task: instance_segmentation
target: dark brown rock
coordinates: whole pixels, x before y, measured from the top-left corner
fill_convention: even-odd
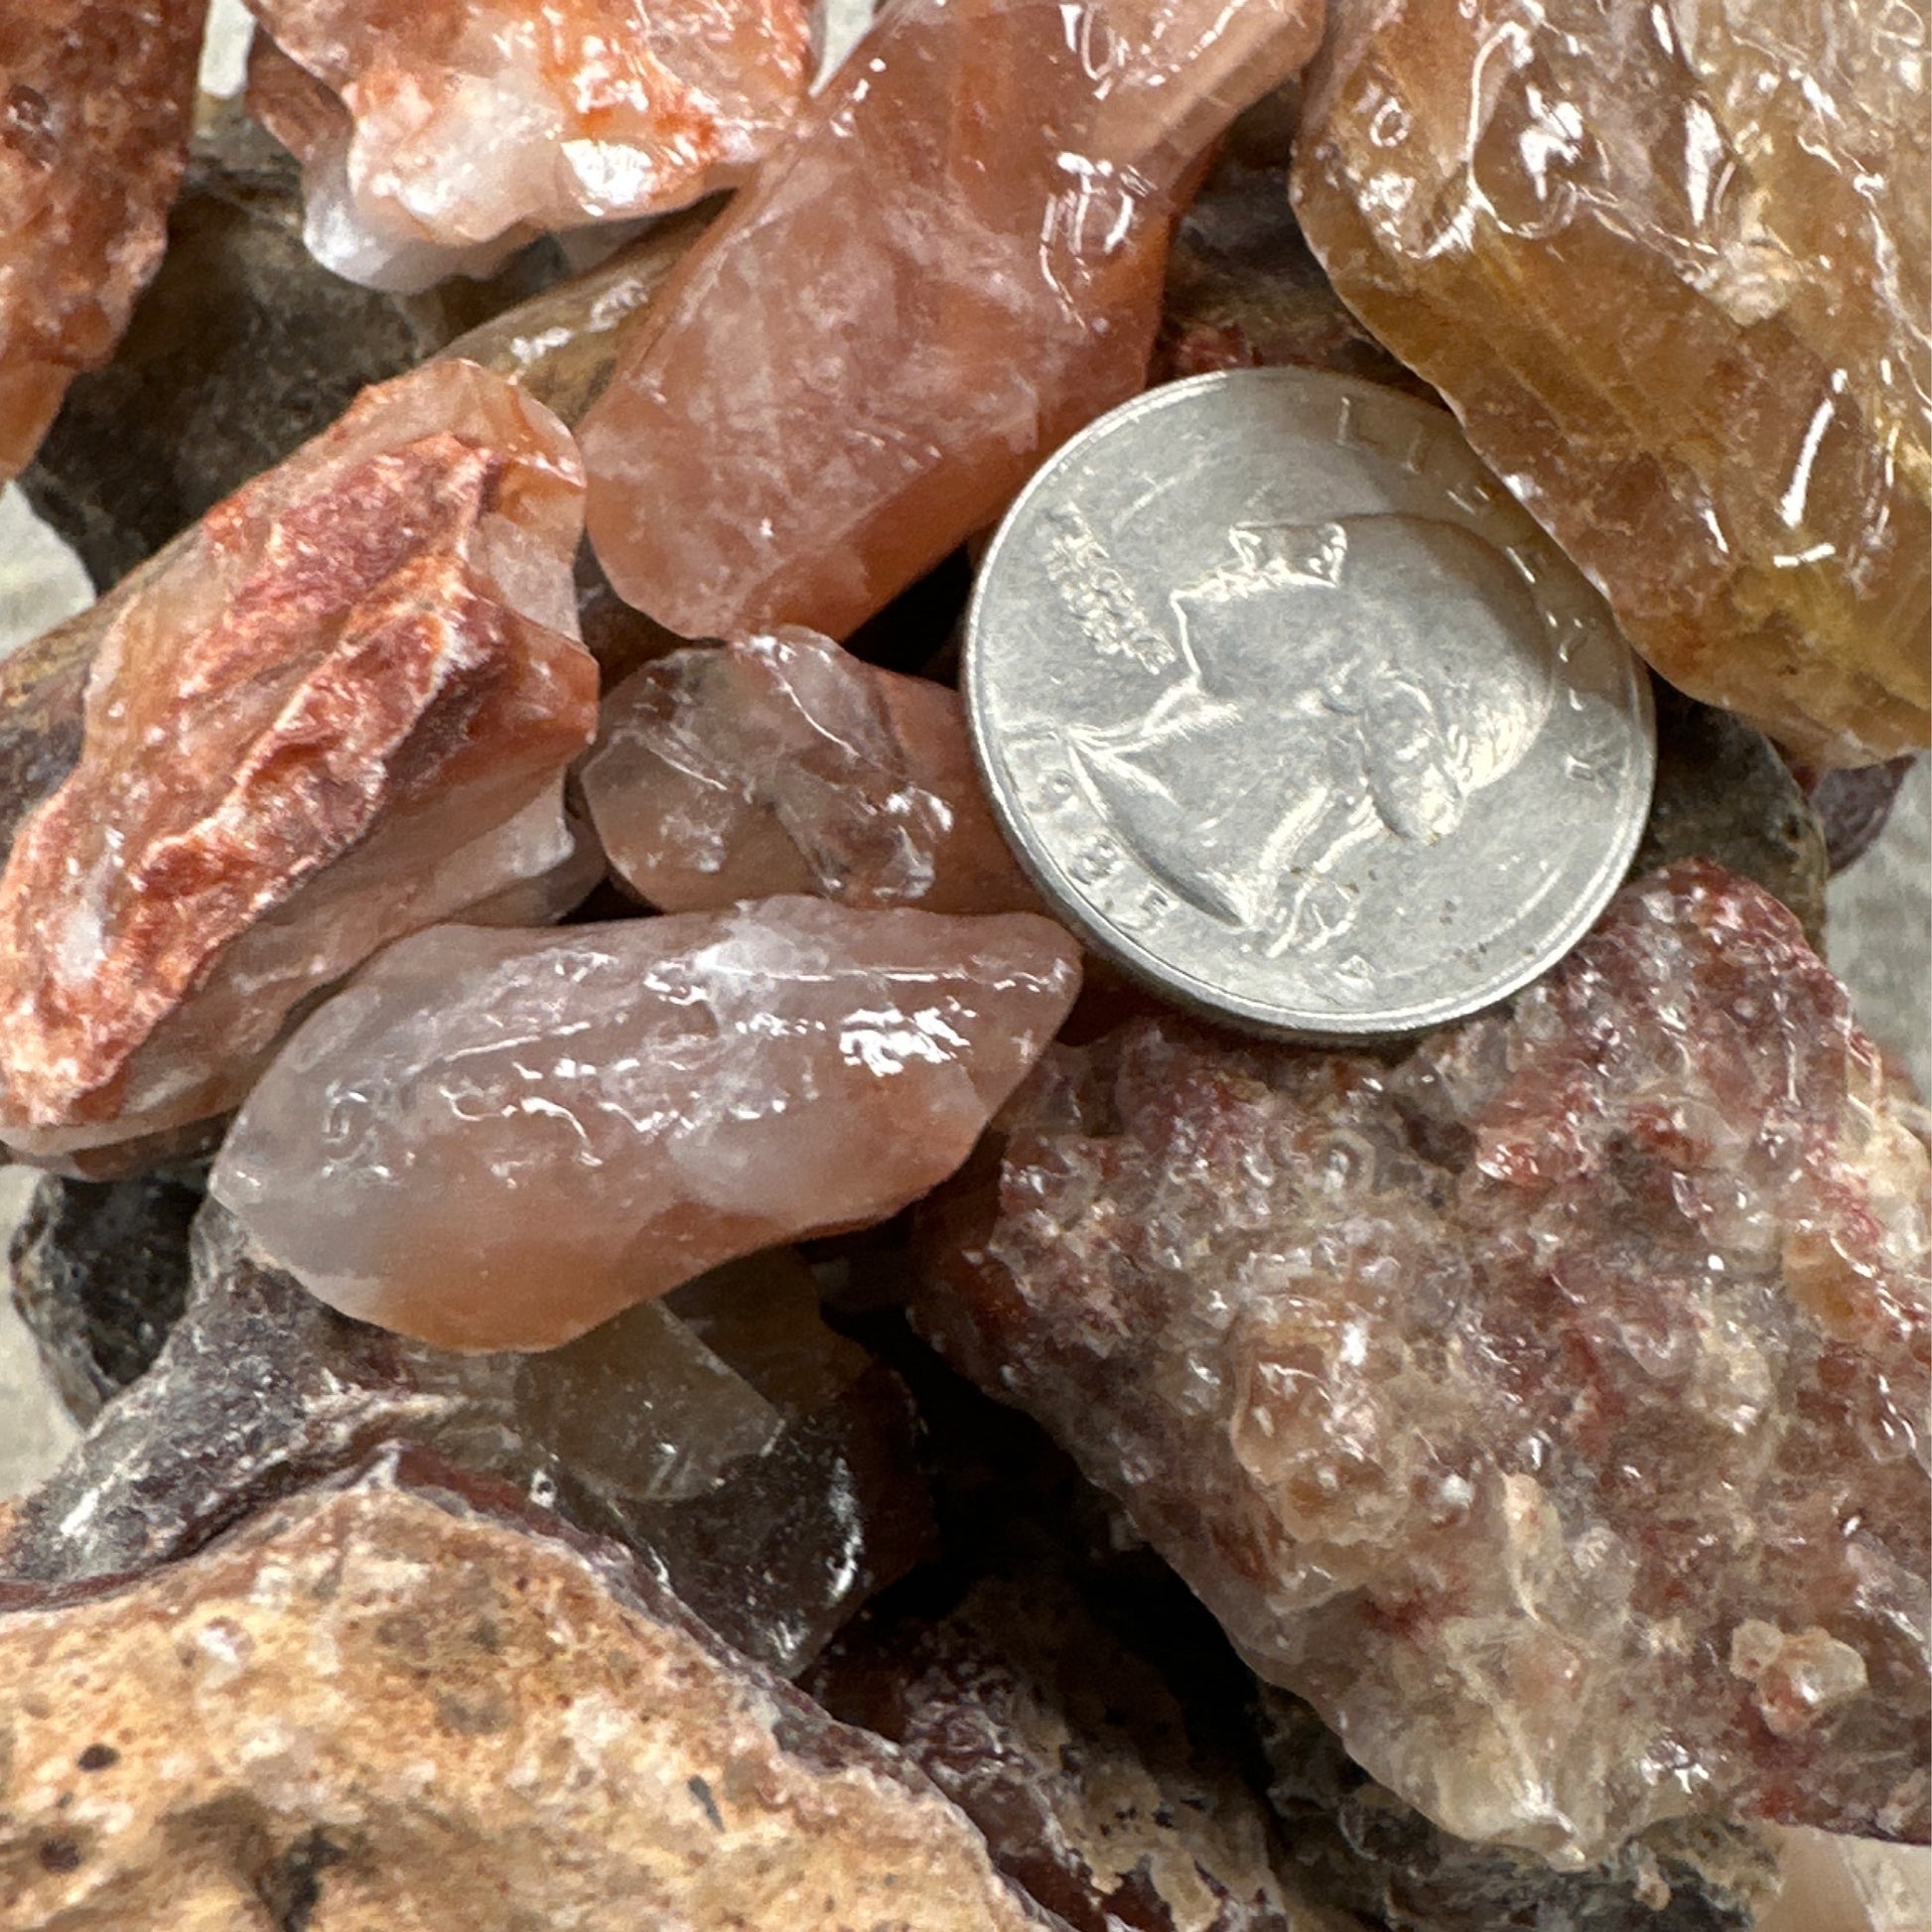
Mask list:
[[[200,1186],[159,1173],[100,1183],[43,1175],[13,1236],[8,1255],[15,1305],[38,1346],[49,1374],[70,1415],[84,1428],[107,1400],[148,1369],[185,1306],[190,1277],[189,1232],[203,1196]]]

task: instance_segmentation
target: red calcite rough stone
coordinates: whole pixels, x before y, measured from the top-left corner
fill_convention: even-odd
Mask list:
[[[14,476],[29,462],[74,375],[107,361],[165,248],[167,215],[185,169],[207,0],[10,0],[0,11],[0,478]]]
[[[1041,1418],[1205,1599],[1258,1670],[1313,1702],[1370,1773],[1461,1839],[1502,1841],[1580,1866],[1658,1821],[1710,1812],[1919,1840],[1927,1833],[1927,1155],[1905,1102],[1791,915],[1755,886],[1695,860],[1628,887],[1582,947],[1506,1012],[1428,1037],[1401,1061],[1239,1042],[1161,1019],[1050,1056],[1010,1107],[996,1198],[959,1198],[938,1221],[921,1322],[988,1390]]]
[[[305,163],[308,241],[323,263],[351,279],[390,289],[422,288],[454,271],[484,271],[535,233],[666,211],[741,181],[792,118],[809,78],[809,15],[797,0],[412,0],[403,5],[356,0],[249,0],[265,31],[251,62],[250,107]]]
[[[665,911],[703,910],[779,894],[813,894],[857,906],[912,905],[937,912],[984,913],[1038,909],[1038,901],[997,830],[972,759],[960,699],[944,685],[876,668],[809,632],[794,629],[718,648],[690,647],[647,666],[619,686],[602,705],[599,747],[582,771],[583,790],[612,868],[648,902]]]
[[[248,1096],[216,1163],[211,1187],[267,1255],[341,1311],[447,1348],[553,1348],[625,1308],[759,1249],[885,1220],[951,1173],[1064,1020],[1079,986],[1078,948],[1060,928],[1033,913],[974,919],[902,909],[860,911],[809,898],[772,898],[739,909],[510,934],[447,925],[392,946],[304,1024]]]
[[[217,506],[118,609],[91,665],[79,763],[21,825],[0,880],[0,1137],[15,1151],[49,1157],[174,1128],[231,1107],[296,1007],[398,934],[494,898],[514,917],[543,900],[537,884],[574,861],[560,793],[563,768],[595,730],[596,666],[578,641],[570,565],[581,525],[582,470],[563,426],[509,383],[466,362],[441,362],[366,392],[336,427]]]
[[[613,585],[630,602],[685,637],[746,636],[795,622],[839,639],[1000,511],[1046,452],[1142,385],[1160,311],[1168,231],[1199,155],[1237,112],[1307,61],[1319,34],[1319,0],[1257,0],[1236,9],[1190,0],[896,0],[748,190],[681,266],[584,425],[593,541]]]

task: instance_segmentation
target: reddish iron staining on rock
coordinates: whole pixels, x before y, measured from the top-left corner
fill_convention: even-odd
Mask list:
[[[935,912],[985,913],[1037,909],[1038,901],[994,823],[971,754],[960,699],[948,686],[876,668],[807,631],[793,629],[729,645],[680,650],[627,678],[603,704],[598,750],[584,767],[583,786],[601,841],[616,872],[651,904],[668,911],[713,909],[744,899],[806,892],[858,906],[910,905]]]
[[[1429,1037],[1395,1065],[1341,1053],[1251,1045],[1153,1020],[1080,1049],[1055,1048],[1009,1109],[997,1199],[961,1197],[937,1217],[923,1323],[990,1390],[1038,1414],[1205,1598],[1258,1669],[1313,1701],[1373,1775],[1464,1839],[1498,1839],[1581,1864],[1657,1820],[1715,1810],[1881,1836],[1923,1837],[1927,1827],[1927,1659],[1911,1623],[1927,1592],[1927,1153],[1905,1104],[1791,916],[1759,889],[1700,861],[1630,887],[1572,957],[1504,1013]]]
[[[74,374],[107,361],[165,248],[167,215],[186,164],[199,55],[208,0],[13,0],[0,11],[0,478],[14,475],[29,462]]]
[[[683,263],[584,424],[593,537],[611,582],[629,601],[684,636],[745,636],[792,622],[841,638],[1002,509],[1043,456],[1088,421],[1141,388],[1159,314],[1168,231],[1198,156],[1238,110],[1303,65],[1319,35],[1319,0],[1261,0],[1231,11],[1205,0],[897,0],[738,202]]]
[[[808,81],[809,17],[796,0],[414,0],[407,6],[369,6],[365,0],[251,0],[264,32],[251,61],[250,107],[305,163],[309,244],[326,265],[355,280],[396,288],[422,287],[454,271],[483,268],[538,232],[665,211],[741,180],[789,123]]]
[[[0,879],[0,1137],[42,1157],[169,1129],[236,1101],[294,1008],[391,937],[538,879],[572,856],[559,796],[562,768],[594,729],[595,667],[576,639],[570,569],[580,517],[581,470],[562,426],[501,379],[461,362],[438,364],[365,393],[341,424],[216,507],[116,612],[90,671],[80,762],[22,825]]]

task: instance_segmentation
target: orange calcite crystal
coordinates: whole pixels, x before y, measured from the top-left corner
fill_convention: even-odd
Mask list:
[[[603,705],[599,747],[581,773],[584,793],[612,868],[650,903],[666,911],[702,910],[774,895],[809,893],[861,907],[905,904],[939,912],[984,913],[1038,909],[1038,901],[998,831],[974,766],[959,697],[944,685],[876,668],[807,631],[792,629],[723,647],[686,648],[643,668],[615,690]]]
[[[865,911],[782,897],[738,910],[512,934],[449,925],[394,945],[304,1025],[249,1096],[220,1155],[210,1186],[266,1253],[341,1311],[453,1349],[549,1348],[723,1262],[794,1239],[883,1221],[952,1173],[1066,1016],[1079,984],[1078,950],[1058,927],[1032,913],[971,920],[908,910]]]
[[[107,361],[165,248],[167,214],[186,165],[207,0],[15,0],[0,9],[0,477],[12,477],[29,462],[74,374]]]
[[[1159,316],[1168,231],[1197,156],[1237,112],[1307,61],[1319,30],[1319,0],[1252,0],[1241,8],[1179,0],[897,0],[747,192],[682,265],[584,424],[593,542],[617,591],[675,631],[690,637],[749,635],[792,622],[841,638],[976,529],[991,523],[1046,451],[1141,386]]]
[[[1927,743],[1932,473],[1927,27],[1916,0],[1864,12],[1788,0],[1609,7],[1579,0],[1340,0],[1311,86],[1293,190],[1306,234],[1348,305],[1454,408],[1476,449],[1606,593],[1631,640],[1676,685],[1737,712],[1821,764],[1864,764]]]
[[[416,0],[404,7],[359,0],[249,0],[268,36],[251,61],[250,107],[305,163],[310,247],[326,265],[354,280],[392,289],[422,288],[454,271],[485,271],[535,233],[673,209],[743,178],[790,120],[808,81],[809,18],[797,0]]]
[[[20,827],[0,880],[0,1140],[42,1158],[159,1132],[231,1107],[296,1007],[391,938],[483,901],[517,917],[544,897],[538,884],[574,859],[560,794],[563,768],[594,732],[596,671],[576,636],[571,562],[580,529],[582,473],[562,425],[508,382],[465,362],[442,362],[365,392],[339,425],[217,506],[120,605],[91,666],[79,763]]]

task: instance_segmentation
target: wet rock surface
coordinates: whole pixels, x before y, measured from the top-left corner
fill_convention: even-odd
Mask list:
[[[1234,114],[1308,60],[1319,23],[1302,0],[1273,0],[1236,12],[1106,4],[1070,17],[1035,0],[897,5],[882,17],[782,149],[683,264],[584,423],[592,536],[607,574],[623,598],[685,637],[740,637],[795,623],[841,639],[1000,511],[1039,459],[1080,426],[1141,387],[1156,326],[1168,229],[1195,159]]]
[[[546,873],[570,857],[560,798],[563,766],[592,735],[596,666],[576,640],[570,566],[579,527],[581,473],[563,427],[507,384],[473,365],[450,362],[366,392],[340,425],[218,507],[117,599],[91,654],[80,760],[16,832],[0,887],[0,1130],[15,1150],[50,1157],[176,1129],[233,1105],[294,1008],[387,939]]]
[[[809,14],[799,0],[678,0],[641,14],[622,0],[429,0],[408,9],[371,9],[352,0],[255,0],[263,32],[250,57],[249,108],[304,162],[309,245],[328,268],[376,288],[421,289],[456,273],[489,272],[514,246],[538,233],[661,213],[743,181],[791,120],[808,82]]]
[[[464,1482],[443,1467],[389,1452],[348,1481],[290,1499],[191,1560],[100,1592],[0,1617],[1,1867],[20,1932],[172,1924],[285,1924],[345,1925],[572,1924],[627,1932],[641,1923],[741,1924],[751,1932],[835,1932],[890,1923],[916,1932],[1011,1932],[1051,1923],[999,1876],[969,1822],[892,1747],[839,1724],[709,1634],[637,1562],[520,1511],[513,1492]]]
[[[1010,1112],[998,1184],[935,1218],[921,1322],[987,1389],[1039,1415],[1207,1601],[1257,1668],[1311,1700],[1373,1776],[1461,1838],[1508,1842],[1567,1865],[1592,1862],[1650,1825],[1711,1808],[1905,1838],[1925,1831],[1924,1650],[1890,1614],[1925,1588],[1925,1500],[1919,1418],[1926,1357],[1925,1149],[1837,986],[1769,896],[1714,867],[1690,862],[1625,891],[1591,938],[1513,1010],[1432,1037],[1400,1061],[1241,1045],[1156,1021],[1082,1050],[1056,1049]]]
[[[1703,700],[1728,707],[1822,765],[1866,764],[1927,743],[1932,419],[1928,419],[1926,32],[1922,14],[1873,12],[1866,31],[1839,33],[1836,16],[1774,0],[1608,16],[1579,0],[1447,6],[1435,0],[1339,0],[1310,93],[1295,169],[1296,211],[1350,310],[1454,408],[1476,450],[1605,592],[1628,637],[1670,681]]]
[[[970,749],[960,699],[944,685],[874,668],[809,631],[789,630],[721,647],[684,649],[644,668],[613,691],[602,706],[598,746],[581,772],[585,796],[614,871],[649,903],[667,911],[702,910],[771,895],[808,893],[858,906],[909,905],[932,911],[979,914],[1037,909],[1039,900],[1012,856],[992,816]]]
[[[105,1402],[149,1369],[185,1305],[189,1282],[188,1231],[203,1198],[201,1186],[160,1174],[104,1183],[91,1183],[47,1174],[39,1180],[6,1250],[15,1307],[31,1331],[69,1415],[84,1427]]]
[[[1079,986],[1078,950],[1058,927],[1033,913],[972,920],[899,909],[864,912],[788,897],[723,912],[570,927],[554,935],[443,927],[393,947],[308,1022],[254,1089],[219,1157],[210,1185],[272,1256],[343,1311],[452,1348],[554,1347],[625,1306],[661,1294],[717,1264],[784,1241],[887,1219],[952,1172],[1064,1019]]]

